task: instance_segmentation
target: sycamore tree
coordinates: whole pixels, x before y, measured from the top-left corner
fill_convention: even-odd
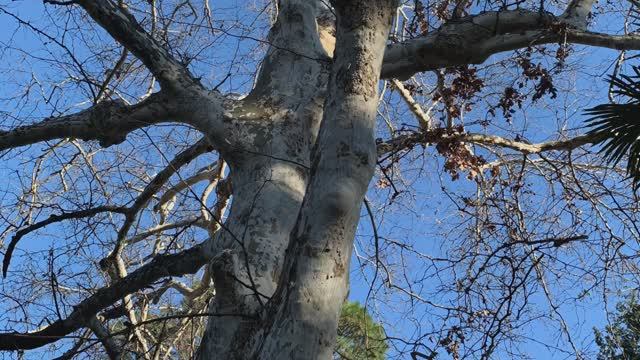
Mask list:
[[[0,290],[0,349],[8,357],[262,359],[330,359],[334,353],[341,307],[350,294],[364,301],[376,322],[383,321],[387,356],[405,358],[524,358],[537,355],[526,344],[539,344],[563,357],[584,358],[594,349],[576,334],[572,308],[593,299],[606,303],[607,294],[638,276],[638,203],[624,169],[605,162],[590,148],[604,136],[582,129],[582,108],[619,99],[605,75],[623,72],[640,48],[635,1],[369,0],[79,0],[9,1],[0,1],[1,26],[0,155],[3,179],[0,191],[0,240],[4,275]]]

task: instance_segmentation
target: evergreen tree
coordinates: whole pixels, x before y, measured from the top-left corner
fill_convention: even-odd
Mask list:
[[[356,302],[346,302],[342,308],[337,333],[337,342],[334,354],[334,359],[355,360],[382,360],[388,347],[385,341],[385,334],[382,325],[374,321],[363,306]]]
[[[598,356],[598,360],[640,360],[640,305],[637,301],[635,293],[625,301],[618,304],[616,317],[611,325],[606,326],[603,332],[594,328],[595,336],[595,340],[600,349]]]

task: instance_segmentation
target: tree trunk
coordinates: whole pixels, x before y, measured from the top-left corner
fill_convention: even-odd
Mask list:
[[[325,9],[316,1],[290,1],[285,3],[269,38],[273,45],[264,62],[254,91],[243,101],[244,105],[230,110],[229,122],[242,123],[242,132],[234,133],[232,142],[244,145],[224,155],[230,164],[234,199],[229,218],[211,250],[214,259],[211,264],[216,294],[209,311],[227,315],[210,321],[199,350],[198,358],[261,359],[330,359],[334,345],[339,311],[348,291],[348,279],[351,250],[363,197],[374,171],[376,152],[374,136],[377,101],[377,86],[387,37],[395,7],[392,0],[336,2],[336,51],[331,64],[318,34],[316,19]],[[283,40],[289,49],[300,49],[299,53],[282,50]]]

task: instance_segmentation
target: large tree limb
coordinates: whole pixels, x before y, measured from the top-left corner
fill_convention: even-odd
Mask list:
[[[0,151],[50,140],[65,138],[75,138],[85,140],[98,140],[101,146],[105,147],[120,143],[125,140],[127,134],[135,130],[152,124],[170,121],[171,117],[175,112],[175,104],[162,93],[157,93],[136,105],[128,106],[121,101],[106,101],[74,114],[56,117],[47,118],[40,122],[34,124],[22,126],[6,131],[0,131]]]
[[[591,11],[594,4],[597,0],[572,0],[569,4],[564,12],[561,17],[563,22],[568,24],[577,29],[585,30],[588,20],[588,16]]]
[[[157,256],[149,263],[134,271],[126,277],[115,282],[110,286],[100,289],[76,306],[70,315],[65,319],[56,321],[41,329],[33,332],[23,333],[14,332],[8,333],[0,333],[0,351],[9,351],[33,349],[54,342],[71,333],[81,328],[86,327],[93,317],[100,311],[110,306],[127,295],[147,287],[152,283],[164,277],[177,276],[195,273],[206,263],[207,259],[202,250],[202,244],[176,254],[161,255]]]
[[[349,263],[356,227],[360,217],[360,205],[375,169],[376,147],[374,140],[376,110],[378,105],[377,85],[383,59],[383,52],[397,4],[395,0],[342,0],[332,2],[336,11],[336,45],[322,121],[313,157],[311,177],[287,253],[287,260],[278,289],[271,301],[274,306],[266,317],[275,316],[267,322],[271,327],[263,330],[266,334],[254,356],[259,359],[283,358],[308,359],[329,359],[333,351],[339,311],[348,291]],[[200,358],[205,358],[204,346],[200,346]]]
[[[311,74],[317,74],[326,63],[330,60],[325,53],[317,29],[316,17],[323,6],[320,0],[287,0],[280,2],[276,24],[271,28],[268,37],[270,47],[261,66],[260,71],[256,80],[256,85],[249,97],[271,96],[276,93],[289,95],[285,99],[292,100],[300,98],[305,99],[309,92],[313,93],[313,88],[309,88],[308,83]],[[290,71],[293,67],[297,71]]]
[[[96,316],[92,316],[88,323],[88,326],[91,330],[98,338],[104,347],[110,359],[115,360],[121,359],[122,347],[116,340],[109,331],[102,323],[100,319]]]
[[[522,9],[496,12],[486,12],[446,23],[439,29],[423,37],[388,46],[386,50],[382,72],[382,78],[391,78],[406,79],[416,73],[451,66],[483,63],[490,55],[538,44],[565,42],[622,50],[640,50],[640,35],[611,35],[587,31],[575,27],[576,14],[584,15],[586,5],[582,4],[559,18],[547,13]]]
[[[142,61],[158,80],[162,86],[172,89],[183,88],[198,83],[189,73],[186,67],[175,59],[168,51],[143,29],[133,16],[128,11],[111,0],[78,0],[78,2],[98,24],[99,24],[116,40]]]

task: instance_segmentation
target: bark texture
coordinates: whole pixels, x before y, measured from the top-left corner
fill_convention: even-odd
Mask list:
[[[301,100],[310,107],[299,113],[294,123],[303,126],[295,134],[295,124],[284,124],[289,139],[299,139],[281,153],[268,152],[275,158],[267,162],[259,159],[271,180],[268,184],[262,179],[235,191],[246,191],[259,201],[242,201],[248,208],[242,212],[258,211],[252,221],[265,221],[270,227],[263,239],[256,233],[250,241],[259,243],[258,250],[245,255],[241,250],[230,254],[226,266],[214,270],[216,283],[225,287],[227,295],[217,297],[212,305],[217,310],[248,312],[256,317],[252,322],[242,318],[235,325],[211,323],[201,346],[200,357],[205,358],[211,354],[224,354],[230,358],[291,358],[296,359],[329,358],[332,352],[339,310],[347,291],[350,253],[361,202],[374,169],[376,154],[374,131],[378,81],[384,48],[394,8],[392,2],[384,1],[374,4],[357,1],[335,3],[337,14],[337,50],[334,55],[320,134],[312,152],[317,125],[321,112],[319,105],[325,88],[326,69],[309,62],[309,69],[301,73],[317,79],[315,91],[305,95],[304,84],[298,93],[304,96]],[[281,17],[298,17],[300,22],[295,30],[301,35],[312,34],[315,41],[302,43],[312,53],[322,55],[314,16],[319,9],[292,2],[281,13]],[[280,54],[276,49],[268,58],[264,70],[272,74],[283,74],[270,68],[276,64],[287,64],[290,54]],[[258,82],[271,80],[261,88],[272,88],[271,94],[284,93],[277,85],[289,87],[291,78],[280,80],[262,76]],[[244,287],[232,279],[242,276]],[[284,250],[288,246],[289,260],[285,263]],[[288,273],[280,279],[283,263]],[[280,188],[273,188],[272,180],[280,182]],[[294,58],[297,67],[306,61]],[[274,39],[277,43],[279,29],[277,24]],[[244,239],[239,239],[239,248],[243,247]],[[251,173],[260,167],[253,165]],[[227,274],[232,268],[236,275]],[[279,281],[280,291],[275,293]]]
[[[223,358],[251,358],[251,348],[247,346],[248,342],[256,342],[253,333],[261,324],[261,317],[277,288],[292,230],[296,222],[309,180],[310,156],[322,115],[322,103],[328,77],[329,59],[321,45],[316,26],[316,16],[319,10],[315,1],[289,1],[282,4],[279,17],[269,36],[272,46],[265,59],[254,90],[231,110],[231,130],[229,135],[236,147],[224,156],[230,163],[234,199],[229,217],[210,251],[212,256],[223,254],[211,267],[217,295],[210,305],[210,311],[243,314],[222,322],[210,321],[199,351],[199,358],[206,359],[215,354]]]
[[[239,313],[247,315],[222,322],[210,322],[198,355],[203,359],[215,354],[225,358],[296,359],[329,358],[332,353],[339,310],[348,290],[348,272],[352,243],[363,197],[373,173],[377,155],[374,134],[377,99],[377,87],[384,50],[395,7],[394,1],[336,1],[336,49],[330,70],[316,59],[324,59],[331,50],[321,39],[315,20],[323,9],[320,3],[289,1],[281,10],[279,19],[270,36],[274,46],[265,61],[256,89],[246,100],[247,106],[260,106],[257,112],[268,119],[253,119],[254,135],[242,155],[235,155],[231,163],[234,188],[234,203],[228,225],[212,253],[224,253],[224,259],[211,265],[217,292],[211,307],[214,312]],[[290,48],[302,49],[303,54],[294,54],[277,48],[286,36]],[[320,134],[315,135],[322,116]]]
[[[272,314],[267,317],[265,340],[260,346],[258,358],[330,359],[333,351],[340,308],[348,293],[349,267],[354,236],[364,195],[373,174],[377,156],[374,135],[378,93],[378,83],[385,45],[395,8],[395,1],[380,0],[376,1],[336,1],[337,25],[336,47],[320,133],[313,154],[311,179],[289,251],[290,259],[287,276],[283,277]]]

